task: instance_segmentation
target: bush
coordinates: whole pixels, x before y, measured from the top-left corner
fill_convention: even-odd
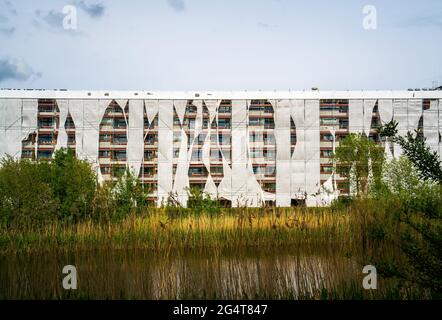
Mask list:
[[[55,197],[60,201],[60,219],[68,221],[77,222],[85,218],[92,210],[93,201],[96,189],[96,176],[89,163],[85,161],[77,159],[73,151],[69,149],[61,149],[55,152],[54,158],[50,165],[50,183]]]
[[[213,199],[209,193],[205,192],[198,188],[188,188],[188,197],[189,195],[187,206],[190,209],[192,209],[192,213],[199,215],[203,213],[208,213],[210,216],[219,214],[221,209],[221,205],[218,199]]]
[[[386,276],[394,276],[402,279],[410,284],[418,285],[428,290],[433,298],[442,298],[442,186],[428,178],[424,180],[419,171],[407,157],[403,156],[385,165],[383,183],[375,195],[375,199],[391,217],[395,219],[396,227],[393,235],[407,262],[390,262],[380,258],[376,263],[380,267],[379,271]],[[367,229],[368,235],[371,239],[381,240],[386,236],[385,231],[386,218]],[[376,212],[372,212],[370,216],[376,216]]]
[[[27,160],[17,161],[10,157],[7,157],[1,161],[0,176],[0,225],[5,228],[29,228],[34,227],[38,228],[48,223],[56,218],[60,206],[60,202],[54,195],[50,179],[51,166],[45,162],[32,162]]]

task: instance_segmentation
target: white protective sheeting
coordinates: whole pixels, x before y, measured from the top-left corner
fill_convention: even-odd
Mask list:
[[[218,195],[218,191],[213,179],[209,173],[205,186],[204,191],[204,192],[210,194],[211,196],[212,197],[216,199]]]
[[[38,111],[38,99],[23,99],[22,104],[22,111],[21,134],[21,139],[22,141],[28,138],[30,134],[35,133],[38,129],[37,117]]]
[[[429,145],[432,150],[438,152],[439,150],[439,127],[438,104],[439,100],[431,100],[429,109],[423,111],[423,132],[426,139],[426,143]]]
[[[145,100],[145,105],[146,113],[149,124],[153,123],[152,122],[158,114],[159,109],[159,101],[157,100]]]
[[[65,127],[66,120],[69,113],[69,101],[64,99],[61,99],[56,101],[59,109],[59,127],[57,141],[55,149],[56,150],[67,147],[68,137]]]
[[[189,169],[190,157],[187,149],[188,143],[188,138],[184,129],[181,129],[180,132],[181,133],[180,146],[178,159],[174,181],[173,192],[177,195],[178,199],[177,200],[184,206],[186,206],[188,198],[187,190],[189,187],[189,180],[188,173]]]
[[[395,99],[393,102],[393,110],[394,115],[393,117],[397,124],[398,135],[403,136],[407,135],[408,125],[408,111],[407,113],[408,101],[405,99]],[[393,155],[396,159],[397,158],[402,154],[402,149],[398,144],[394,144],[394,150]]]
[[[276,205],[285,207],[291,205],[291,177],[289,173],[291,172],[290,165],[291,161],[291,133],[290,135],[291,104],[289,100],[278,100],[277,103],[275,113],[275,129],[276,151]]]
[[[83,107],[84,117],[83,122],[84,126],[83,141],[83,158],[86,159],[91,163],[92,167],[96,173],[99,181],[102,181],[98,158],[99,154],[99,140],[100,124],[107,108],[111,101],[112,100],[83,100]]]
[[[381,121],[385,124],[391,121],[393,117],[393,100],[391,99],[379,99],[378,102],[378,109]]]
[[[363,115],[363,130],[366,136],[368,137],[370,132],[371,127],[371,123],[373,115],[373,110],[377,101],[376,99],[368,99],[363,101],[363,110],[364,108]]]
[[[349,102],[348,119],[349,117],[349,132],[352,133],[362,133],[363,131],[364,124],[363,109],[363,100],[358,100],[350,99]]]
[[[158,114],[159,118],[158,125],[158,195],[158,204],[160,205],[165,204],[169,195],[173,187],[173,100],[159,100],[158,108],[159,110]]]
[[[206,106],[210,114],[209,123],[212,123],[213,120],[216,116],[221,100],[204,100]]]
[[[127,153],[128,165],[130,169],[137,178],[138,178],[144,154],[144,100],[129,100],[129,115],[128,136]]]
[[[422,106],[423,102],[422,99],[412,99],[408,100],[408,106],[407,111],[408,115],[407,118],[408,126],[407,124],[408,131],[414,132],[418,127],[419,121],[422,116],[423,112],[423,108]]]
[[[184,116],[186,111],[187,101],[188,100],[174,100],[174,104],[175,110],[179,119],[181,125],[183,125]]]
[[[75,126],[76,153],[77,157],[81,159],[85,158],[83,151],[83,147],[84,125],[84,113],[83,100],[69,100],[69,113],[70,113]]]
[[[232,206],[235,207],[247,205],[247,184],[248,180],[247,159],[248,138],[247,125],[248,117],[247,100],[232,100],[232,127],[231,131],[232,137],[232,184],[231,188],[232,198]]]
[[[22,134],[21,120],[22,114],[22,99],[0,99],[0,146],[0,159],[4,157],[5,155],[9,155],[15,158],[19,158],[21,156],[22,138],[21,140]]]
[[[319,100],[305,100],[305,138],[306,146],[305,150],[306,172],[306,192],[309,194],[316,194],[320,187],[320,136],[319,117]]]
[[[295,148],[293,153],[291,157],[291,198],[298,199],[305,197],[306,183],[305,158],[306,151],[305,153],[306,146],[305,141],[305,100],[291,100],[290,110],[291,116],[296,127],[296,134],[297,140]]]
[[[217,188],[211,176],[210,158],[211,148],[211,140],[212,130],[211,125],[213,121],[216,117],[219,105],[221,102],[221,100],[205,100],[204,102],[206,106],[209,113],[209,118],[208,127],[206,131],[206,136],[203,147],[202,152],[203,162],[208,172],[208,176],[205,187],[205,191],[210,194],[212,198],[218,198],[218,193]]]

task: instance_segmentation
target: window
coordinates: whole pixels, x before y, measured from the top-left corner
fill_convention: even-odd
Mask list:
[[[218,108],[218,113],[231,113],[231,106],[225,105],[220,105],[219,110]]]
[[[230,134],[228,133],[223,133],[218,135],[220,145],[229,145],[230,143]]]
[[[273,134],[266,134],[268,133],[264,134],[264,141],[266,145],[274,145],[275,143],[275,138]]]
[[[52,128],[54,126],[54,122],[53,118],[40,118],[38,124],[39,128]]]
[[[110,158],[111,154],[112,153],[108,150],[100,150],[99,153],[99,158]]]
[[[321,169],[322,173],[332,173],[333,171],[333,166],[322,166]]]
[[[275,150],[264,150],[264,156],[265,160],[270,161],[275,161],[276,159],[276,154]]]
[[[253,158],[262,158],[263,156],[263,150],[261,149],[252,148],[250,152],[250,157]]]
[[[111,140],[111,135],[109,134],[100,134],[99,141],[102,142],[110,142]]]
[[[321,140],[326,141],[333,141],[333,135],[331,134],[324,134],[321,136]]]
[[[230,119],[220,119],[219,118],[218,123],[219,128],[224,129],[230,129]]]
[[[203,175],[205,174],[204,169],[203,167],[192,167],[190,168],[189,169],[189,174],[190,176],[195,175]]]
[[[331,157],[333,153],[333,151],[331,150],[321,150],[321,153],[322,157],[327,158]]]
[[[144,159],[149,161],[151,160],[155,160],[157,157],[157,152],[154,150],[145,150],[144,153]]]
[[[335,118],[321,118],[321,125],[330,126],[337,125],[338,123],[337,119]]]
[[[202,150],[198,149],[192,151],[191,161],[201,161],[202,159]]]
[[[339,122],[339,128],[342,129],[348,129],[349,125],[348,119],[340,119]]]
[[[52,151],[46,150],[40,150],[42,151],[38,151],[37,156],[37,158],[42,159],[48,159],[52,158]]]
[[[114,123],[113,121],[114,128],[126,128],[126,121],[123,119],[114,119]]]
[[[53,136],[51,135],[39,135],[38,138],[38,143],[44,145],[49,145],[53,143]]]
[[[126,160],[126,151],[124,150],[117,150],[119,151],[114,151],[114,159],[118,161],[122,161]]]
[[[223,167],[221,166],[211,166],[210,171],[211,171],[211,175],[222,175],[223,173]]]
[[[157,142],[158,138],[159,137],[155,134],[147,134],[145,139],[145,143],[148,145],[153,145]]]
[[[119,135],[114,135],[113,138],[113,143],[116,144],[126,144],[127,142],[127,138],[126,134],[117,134]]]
[[[265,118],[264,121],[264,128],[267,129],[274,129],[275,125],[274,123],[274,119],[272,118]]]
[[[107,175],[111,174],[111,167],[105,166],[101,166],[103,167],[100,167],[101,172],[103,175]]]
[[[264,123],[262,118],[250,118],[249,121],[249,125],[252,126],[259,126],[263,124]]]

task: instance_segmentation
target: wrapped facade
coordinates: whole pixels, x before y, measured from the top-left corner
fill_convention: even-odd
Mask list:
[[[432,149],[440,154],[442,150],[442,91],[415,92],[411,91],[273,92],[212,92],[200,93],[172,92],[168,93],[136,92],[100,92],[0,90],[0,157],[8,155],[16,158],[51,159],[55,151],[61,148],[72,148],[79,158],[87,160],[96,171],[99,182],[113,180],[128,168],[150,189],[150,200],[162,206],[172,198],[185,206],[188,200],[188,188],[196,187],[232,206],[260,206],[269,203],[285,207],[301,203],[313,206],[327,204],[339,195],[351,193],[348,177],[340,176],[330,158],[342,138],[349,133],[361,133],[383,145],[388,158],[400,156],[400,146],[389,144],[379,139],[376,127],[393,119],[397,121],[400,135],[420,128]]]

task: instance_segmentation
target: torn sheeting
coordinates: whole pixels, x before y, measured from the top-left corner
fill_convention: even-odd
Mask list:
[[[23,99],[22,104],[22,112],[21,135],[21,141],[26,140],[32,133],[37,132],[38,128],[37,116],[38,112],[38,99]]]
[[[130,169],[137,178],[140,172],[142,161],[144,157],[144,100],[129,100],[129,118],[128,133],[127,154],[128,164]]]
[[[157,115],[158,115],[159,107],[159,100],[144,100],[145,104],[146,113],[149,124],[151,124],[154,120]]]
[[[61,100],[56,100],[57,105],[59,109],[59,127],[57,141],[55,148],[55,150],[58,150],[62,148],[67,148],[68,138],[68,137],[65,126],[68,114],[69,114],[69,101],[65,99],[59,99]]]
[[[291,180],[291,175],[287,173],[291,172],[290,162],[291,156],[291,135],[290,130],[291,108],[291,104],[289,100],[278,100],[275,110],[275,127],[276,151],[276,205],[284,207],[290,206],[291,202],[291,188],[290,184]]]
[[[393,102],[393,107],[394,119],[398,124],[397,128],[398,132],[398,135],[403,136],[407,135],[408,127],[408,118],[407,111],[408,101],[405,99],[395,99]],[[394,149],[393,155],[396,159],[397,158],[402,154],[402,149],[399,145],[395,143],[394,146],[393,150]]]
[[[158,204],[162,205],[166,203],[170,192],[172,191],[173,185],[173,100],[159,100],[159,107],[158,138]]]
[[[6,155],[9,155],[15,158],[19,158],[21,154],[22,142],[21,144],[22,128],[21,121],[22,113],[22,99],[0,99],[0,130],[1,128],[0,137],[0,158],[2,158]]]
[[[391,99],[379,99],[378,102],[378,109],[380,117],[381,120],[383,124],[387,123],[391,121],[393,117],[393,100]]]
[[[423,132],[426,139],[426,143],[429,145],[432,150],[438,152],[439,140],[439,126],[438,121],[439,123],[438,114],[438,100],[431,100],[429,109],[423,111]]]
[[[371,127],[371,123],[373,115],[373,110],[377,101],[376,99],[365,99],[363,103],[363,131],[367,137],[369,136]]]
[[[295,148],[293,153],[291,157],[291,198],[296,199],[300,199],[305,196],[306,184],[305,157],[306,152],[305,135],[305,100],[291,100],[290,113],[296,127],[296,134],[297,140]]]
[[[349,132],[352,133],[362,133],[363,131],[364,124],[363,109],[363,100],[358,100],[350,99],[349,102],[348,118],[349,120]]]
[[[184,118],[186,110],[187,104],[187,100],[174,100],[174,107],[181,125],[183,125]]]

